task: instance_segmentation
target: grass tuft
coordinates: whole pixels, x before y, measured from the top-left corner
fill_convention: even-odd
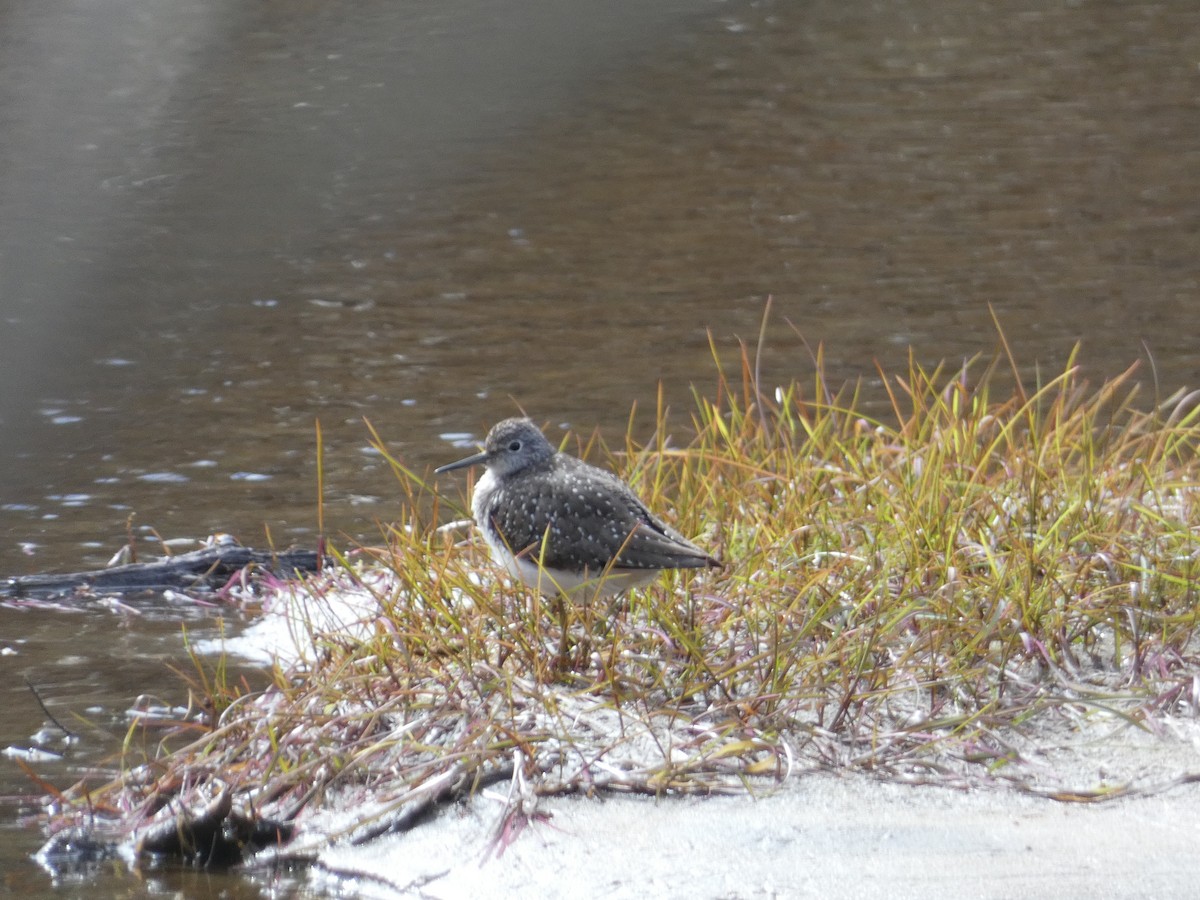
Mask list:
[[[397,478],[404,502],[381,547],[339,556],[321,578],[275,587],[270,603],[291,608],[309,653],[257,693],[226,689],[221,671],[190,680],[211,715],[201,738],[181,726],[175,746],[142,746],[146,758],[108,785],[76,788],[73,796],[138,827],[230,795],[234,816],[299,829],[281,855],[304,859],[332,839],[360,840],[411,825],[430,805],[504,779],[513,783],[502,834],[519,832],[520,795],[608,789],[657,793],[743,791],[751,777],[853,767],[908,781],[1006,778],[1032,789],[1018,747],[1040,729],[1075,728],[1102,714],[1147,727],[1164,714],[1196,711],[1197,445],[1200,433],[1196,394],[1139,407],[1132,369],[1093,390],[1081,379],[1075,358],[1056,377],[996,393],[1016,369],[1009,358],[881,376],[891,408],[887,418],[865,415],[858,385],[835,390],[824,381],[819,348],[811,382],[763,385],[757,355],[744,350],[732,374],[718,362],[715,391],[697,396],[687,437],[676,442],[661,398],[652,439],[610,448],[593,434],[575,448],[619,473],[675,527],[728,563],[720,573],[673,573],[627,598],[557,605],[510,584],[461,525],[446,524],[445,500],[374,438]]]

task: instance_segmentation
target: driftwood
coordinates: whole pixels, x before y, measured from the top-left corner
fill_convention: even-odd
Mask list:
[[[136,854],[158,854],[196,866],[211,868],[225,868],[242,862],[255,851],[290,840],[294,832],[294,825],[248,817],[233,810],[231,790],[224,786],[218,795],[195,813],[167,810],[137,835]]]
[[[315,551],[293,549],[280,552],[259,551],[229,543],[142,563],[134,563],[97,570],[73,573],[32,575],[0,579],[0,599],[40,599],[61,598],[76,594],[126,594],[146,592],[160,593],[169,590],[184,592],[210,592],[219,589],[246,567],[284,579],[295,577],[298,573],[317,572],[320,559]]]

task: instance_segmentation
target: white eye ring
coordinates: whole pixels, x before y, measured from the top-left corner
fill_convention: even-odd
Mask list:
[[[522,445],[519,440],[513,440],[508,446],[508,450],[514,452],[521,450]]]

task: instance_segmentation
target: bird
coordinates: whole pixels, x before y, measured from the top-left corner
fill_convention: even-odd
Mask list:
[[[547,596],[573,596],[586,589],[597,597],[606,598],[649,583],[663,570],[721,568],[723,564],[656,517],[627,484],[611,473],[555,449],[533,421],[523,416],[501,420],[490,429],[481,452],[434,469],[437,474],[482,464],[486,470],[472,491],[472,515],[490,550],[491,557],[517,580]]]

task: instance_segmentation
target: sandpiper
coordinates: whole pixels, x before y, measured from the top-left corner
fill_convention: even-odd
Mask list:
[[[529,418],[508,418],[491,428],[482,452],[435,469],[436,474],[483,463],[487,470],[477,483],[472,496],[473,515],[494,560],[527,585],[547,595],[569,595],[586,586],[601,598],[650,582],[663,570],[722,566],[719,562],[652,514],[628,486],[616,476],[556,450]]]

